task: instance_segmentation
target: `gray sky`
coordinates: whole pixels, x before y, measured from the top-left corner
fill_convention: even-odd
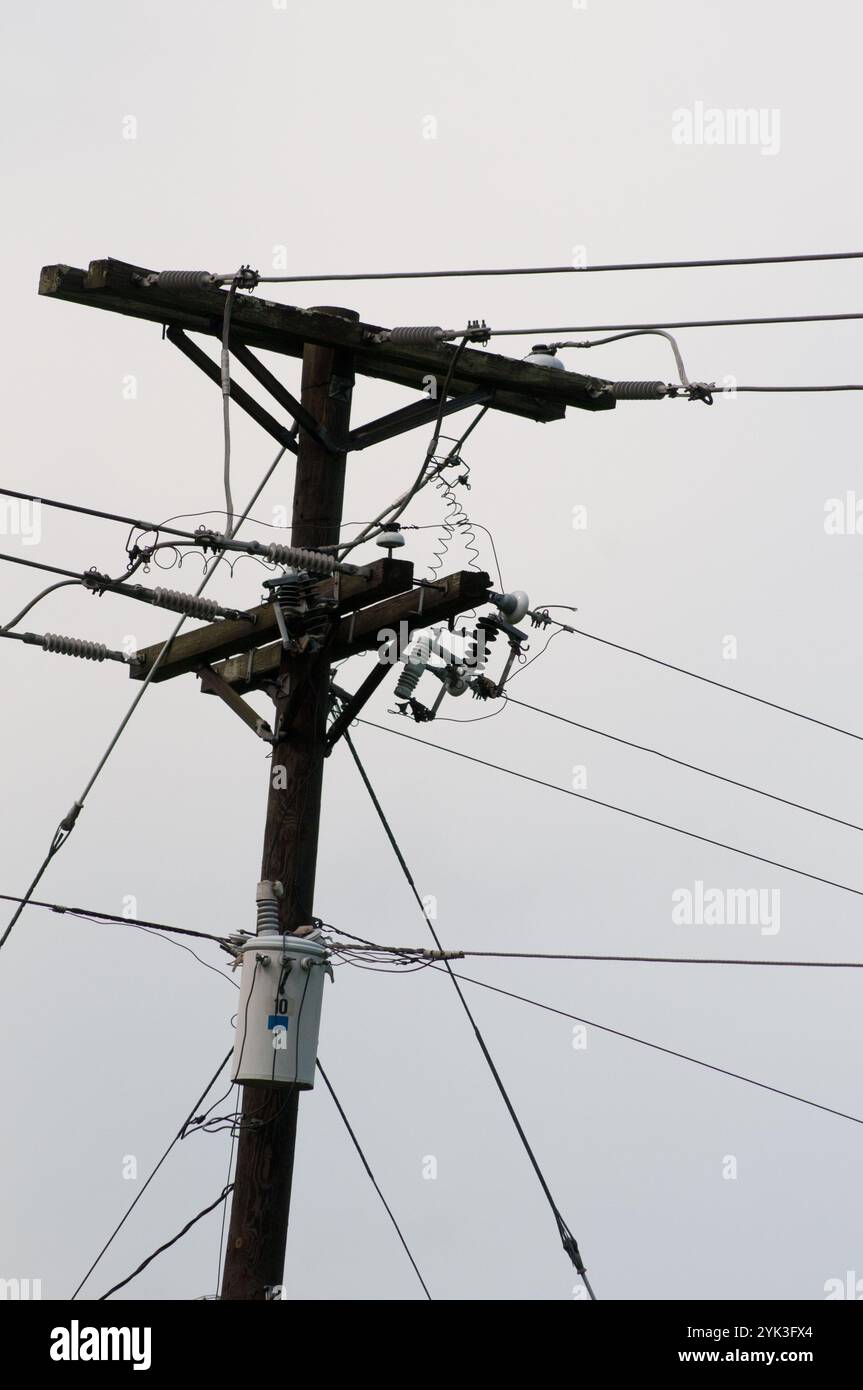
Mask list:
[[[848,5],[784,3],[452,3],[138,3],[49,4],[4,12],[6,486],[152,518],[222,506],[219,394],[147,324],[36,298],[40,266],[110,255],[149,267],[271,268],[276,254],[295,272],[569,263],[582,247],[589,263],[855,249],[861,200],[855,179],[861,19]],[[470,440],[468,513],[494,534],[506,586],[577,608],[579,626],[852,729],[861,729],[858,579],[863,538],[824,533],[825,502],[858,488],[858,398],[850,394],[627,404],[543,426],[492,412]],[[862,1269],[858,1193],[859,1126],[591,1029],[579,1050],[569,1020],[472,988],[468,997],[601,1298],[822,1298],[826,1281]],[[851,895],[362,728],[355,739],[447,946],[481,949],[839,959],[859,956],[859,905]],[[0,1277],[42,1278],[44,1296],[67,1298],[134,1194],[123,1157],[146,1175],[231,1043],[235,994],[186,954],[141,932],[58,917],[28,908],[2,955],[0,1007],[5,1083]],[[568,1298],[578,1281],[449,983],[429,973],[401,977],[340,968],[326,992],[319,1053],[436,1298]],[[267,783],[266,750],[189,676],[149,691],[38,896],[74,904],[223,933],[252,926]],[[860,1115],[855,972],[501,961],[474,963],[468,972],[556,1007]],[[512,688],[517,697],[856,822],[859,748],[850,740],[583,640],[562,635]],[[373,322],[542,326],[856,310],[853,263],[638,274],[273,288],[286,303],[343,303]],[[567,787],[583,764],[590,794],[848,884],[861,884],[856,833],[512,707],[492,722],[420,730],[423,736]],[[3,643],[5,824],[0,889],[23,892],[134,692],[120,667],[75,662]],[[324,1089],[302,1098],[286,1284],[294,1298],[415,1298],[418,1284]],[[328,762],[316,912],[347,931],[398,944],[425,944],[424,926],[344,749]],[[690,376],[762,384],[860,381],[857,325],[693,331],[682,338]],[[99,1295],[216,1196],[226,1179],[229,1137],[194,1134],[175,1151],[86,1288]],[[144,646],[171,630],[168,614],[65,589],[39,606],[25,626]],[[123,569],[124,528],[45,510],[38,546],[4,533],[0,549],[72,568]],[[139,1298],[187,1298],[215,1291],[220,1218],[211,1215],[123,1292]],[[369,519],[417,473],[425,431],[352,457],[344,518]],[[671,894],[695,885],[781,890],[781,927],[675,924]],[[647,338],[568,357],[570,367],[612,377],[672,379],[668,345]],[[762,142],[678,144],[679,111],[763,111]],[[234,410],[234,498],[249,497],[273,454],[267,437]],[[213,580],[211,594],[229,605],[256,603],[263,573],[246,562]],[[357,423],[412,399],[396,387],[361,380],[353,398]],[[2,567],[5,621],[42,585],[38,575]],[[253,513],[267,522],[291,497],[289,459]],[[435,532],[419,531],[405,553],[425,573]],[[408,519],[431,524],[445,509],[429,488]],[[412,732],[392,715],[388,681],[370,717]],[[157,582],[193,590],[195,558]],[[445,713],[464,720],[486,711],[466,699]],[[280,358],[284,381],[296,388],[298,364]],[[520,357],[531,338],[497,344]]]

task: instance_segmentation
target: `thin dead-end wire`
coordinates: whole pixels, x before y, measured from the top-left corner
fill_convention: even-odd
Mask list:
[[[451,977],[459,999],[470,1023],[486,1062],[553,1214],[564,1249],[582,1279],[592,1301],[596,1296],[587,1277],[586,1269],[580,1253],[577,1241],[558,1208],[504,1084],[449,962],[445,960],[444,965]],[[434,926],[427,914],[420,894],[409,868],[348,732],[343,735],[355,764],[423,918],[439,950],[443,948]]]

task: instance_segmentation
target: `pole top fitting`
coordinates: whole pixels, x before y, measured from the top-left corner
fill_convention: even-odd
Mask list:
[[[262,880],[258,885],[256,891],[256,901],[258,903],[282,899],[284,896],[284,887],[281,881]]]

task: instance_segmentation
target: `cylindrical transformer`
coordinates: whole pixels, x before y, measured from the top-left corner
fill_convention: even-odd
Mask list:
[[[295,1086],[310,1090],[314,1083],[324,978],[329,966],[325,945],[308,938],[267,933],[248,939],[241,948],[242,978],[237,1017],[232,1079],[244,1085]]]

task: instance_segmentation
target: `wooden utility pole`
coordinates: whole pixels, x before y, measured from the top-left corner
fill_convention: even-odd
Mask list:
[[[275,728],[279,730],[290,708],[287,739],[273,745],[261,874],[261,880],[281,881],[285,892],[280,904],[281,930],[292,933],[312,916],[321,802],[330,665],[326,652],[297,657],[283,651],[280,658]],[[245,1086],[242,1109],[244,1125],[240,1132],[230,1225],[221,1295],[222,1299],[265,1300],[270,1290],[282,1284],[291,1193],[299,1097],[297,1089]],[[291,545],[318,549],[339,540],[345,476],[345,452],[335,453],[300,430],[293,505]],[[301,403],[336,442],[347,438],[354,367],[350,352],[311,344],[303,352]],[[352,321],[359,316],[343,308],[316,309]]]
[[[564,419],[567,407],[591,411],[613,410],[622,394],[615,383],[475,350],[467,342],[487,343],[490,331],[472,323],[456,348],[449,339],[459,336],[431,327],[389,329],[360,321],[353,311],[329,308],[304,309],[239,295],[232,302],[228,348],[270,400],[270,407],[231,378],[230,399],[297,459],[291,546],[245,542],[207,530],[171,533],[216,554],[243,549],[291,570],[307,568],[307,553],[339,541],[347,452],[360,451],[478,406],[542,422]],[[489,574],[472,569],[418,580],[409,561],[389,558],[362,565],[310,565],[323,578],[311,589],[313,609],[327,607],[330,617],[323,646],[283,641],[286,617],[277,597],[249,611],[226,616],[136,652],[128,667],[130,679],[158,683],[195,673],[205,693],[218,696],[254,735],[271,743],[272,755],[261,880],[284,885],[278,908],[280,931],[291,934],[312,919],[324,759],[386,676],[387,664],[377,662],[355,692],[336,691],[340,711],[327,730],[331,662],[380,647],[385,633],[401,638],[494,601]],[[297,1087],[244,1086],[235,1183],[221,1297],[228,1300],[266,1300],[282,1285],[298,1113]],[[43,267],[39,294],[161,324],[166,340],[221,390],[222,372],[196,338],[223,340],[226,294],[205,272],[157,272],[110,259],[91,262],[87,270],[61,264]],[[422,393],[420,398],[349,430],[353,371]],[[303,360],[300,401],[254,353],[261,350]],[[243,695],[264,688],[277,706],[272,728]],[[141,539],[164,528],[138,521]],[[196,614],[196,596],[188,596],[192,607],[176,607],[177,595],[166,606]],[[273,404],[295,422],[292,429],[272,413]],[[153,547],[136,543],[137,558],[147,558]],[[444,396],[428,390],[433,381]]]

